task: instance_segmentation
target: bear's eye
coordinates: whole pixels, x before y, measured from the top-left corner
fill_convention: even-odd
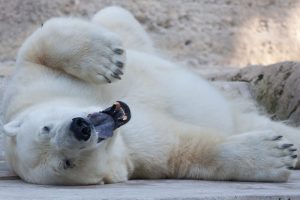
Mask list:
[[[64,164],[63,168],[65,169],[74,168],[75,166],[75,164],[71,161],[73,160],[67,159],[64,160]]]
[[[44,131],[42,132],[49,133],[51,129],[49,126],[44,126],[42,130]]]

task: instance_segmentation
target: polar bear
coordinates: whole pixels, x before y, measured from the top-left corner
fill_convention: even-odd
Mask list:
[[[6,156],[13,170],[25,181],[38,184],[77,185],[115,183],[137,178],[150,179],[174,178],[216,180],[259,181],[283,182],[288,180],[290,170],[297,165],[298,152],[296,147],[300,148],[300,130],[280,123],[276,123],[254,112],[243,112],[238,105],[226,98],[207,81],[159,55],[153,46],[153,43],[142,27],[128,11],[118,7],[108,7],[98,12],[91,21],[74,18],[52,18],[31,35],[23,44],[17,56],[16,69],[6,85],[2,103]],[[106,131],[113,126],[106,123],[106,129],[97,131],[96,124],[91,122],[91,113],[96,116],[107,108],[112,109],[111,105],[119,99],[130,107],[132,117],[128,123],[112,131]],[[124,111],[125,107],[117,102],[118,112]],[[102,117],[99,126],[106,121]]]

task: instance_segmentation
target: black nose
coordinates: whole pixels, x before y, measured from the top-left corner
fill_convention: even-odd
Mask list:
[[[70,126],[70,130],[74,133],[75,138],[81,141],[81,140],[86,141],[90,138],[91,134],[91,125],[88,121],[83,118],[77,117],[79,118],[73,118]]]

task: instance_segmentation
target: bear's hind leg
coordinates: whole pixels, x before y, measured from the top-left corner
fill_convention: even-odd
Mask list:
[[[177,144],[171,152],[169,162],[170,178],[184,178],[195,179],[218,180],[254,181],[282,182],[287,181],[290,174],[290,169],[294,167],[297,161],[296,155],[289,141],[280,135],[272,131],[260,131],[250,132],[225,138],[210,131],[200,129],[195,132],[190,132],[179,135]]]
[[[114,32],[120,36],[124,45],[126,49],[138,50],[143,52],[152,53],[154,48],[153,47],[153,43],[148,35],[144,29],[138,21],[134,17],[130,12],[120,7],[111,6],[113,7],[108,7],[101,10],[92,18],[92,22],[99,25],[103,26]]]
[[[277,122],[273,121],[265,116],[258,115],[257,113],[244,113],[239,115],[237,123],[238,132],[244,132],[262,130],[271,130],[273,131],[281,134],[293,143],[293,150],[297,151],[297,155],[299,158],[300,154],[300,132],[299,128],[292,127],[284,124],[285,123]],[[298,160],[298,162],[296,166],[296,169],[300,169],[300,160]]]
[[[250,181],[286,182],[290,174],[290,169],[296,166],[297,159],[296,152],[292,151],[293,147],[289,141],[279,133],[267,130],[265,131],[255,131],[229,137],[219,148],[220,152],[220,160],[223,162],[222,167],[226,173],[230,177],[229,180]]]

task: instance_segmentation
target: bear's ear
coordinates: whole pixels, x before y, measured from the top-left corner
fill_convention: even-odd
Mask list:
[[[8,123],[3,126],[4,132],[5,135],[9,136],[13,136],[17,135],[17,134],[22,123],[19,121],[16,120],[12,121]]]

